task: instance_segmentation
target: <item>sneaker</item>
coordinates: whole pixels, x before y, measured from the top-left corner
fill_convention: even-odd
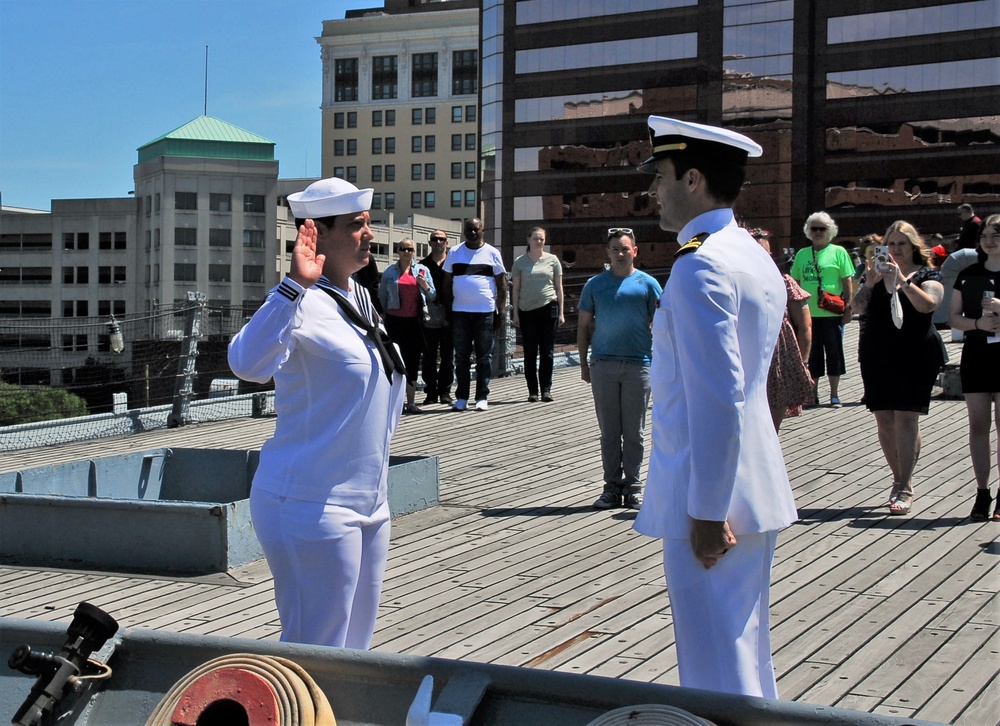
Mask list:
[[[452,405],[452,410],[457,411],[465,411],[467,408],[467,399],[457,399]]]
[[[442,394],[438,397],[440,403],[448,405],[453,404],[454,400],[450,394],[446,392]]]
[[[637,493],[629,493],[624,495],[623,500],[623,506],[631,509],[638,510],[641,508],[643,500],[641,493],[635,492]]]
[[[992,500],[989,489],[985,489],[977,488],[975,502],[969,518],[973,521],[987,521],[990,517],[989,511]],[[994,518],[996,518],[996,512],[994,512]],[[1000,507],[1000,502],[997,506]]]
[[[552,402],[553,398],[550,391],[543,391],[541,398],[542,402]]]
[[[476,411],[484,411],[488,410],[488,403],[487,399],[477,400],[474,407]]]
[[[539,400],[537,394],[532,393],[528,395],[527,401],[530,402],[536,402]]]
[[[593,508],[599,510],[603,510],[621,506],[622,502],[622,496],[607,490],[593,503]]]
[[[433,395],[427,395],[423,401],[421,405],[425,405],[424,406],[438,403],[439,401],[438,397]]]
[[[840,397],[832,396],[830,400],[830,405],[834,408],[838,408],[842,407],[841,402],[839,398]]]

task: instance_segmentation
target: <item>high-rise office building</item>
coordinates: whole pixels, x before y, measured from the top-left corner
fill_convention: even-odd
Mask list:
[[[911,219],[925,234],[958,232],[957,204],[968,201],[981,213],[1000,210],[1000,4],[995,0],[932,3],[925,0],[858,0],[836,3],[783,0],[484,0],[482,16],[482,196],[489,236],[502,242],[508,259],[533,225],[545,226],[554,251],[566,262],[590,269],[601,265],[607,226],[629,226],[637,231],[643,267],[669,266],[677,241],[658,228],[655,206],[645,194],[650,178],[634,171],[648,151],[646,116],[656,114],[730,127],[751,135],[765,148],[764,156],[749,163],[747,184],[735,210],[745,224],[769,228],[780,246],[803,245],[802,224],[808,213],[826,208],[839,222],[844,238],[882,231],[896,218]]]
[[[322,59],[322,176],[343,178],[362,187],[374,187],[372,219],[386,222],[391,211],[400,220],[418,213],[446,219],[461,219],[476,215],[478,172],[479,1],[448,0],[418,4],[411,0],[387,0],[384,9],[349,11],[343,20],[325,20],[319,41]]]

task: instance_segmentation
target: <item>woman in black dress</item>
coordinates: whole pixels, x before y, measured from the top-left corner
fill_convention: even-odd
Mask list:
[[[867,260],[865,274],[854,301],[854,311],[867,317],[859,341],[859,358],[866,406],[875,415],[880,445],[894,477],[889,502],[889,513],[893,515],[909,514],[913,496],[912,476],[920,449],[919,415],[927,413],[932,388],[943,362],[942,347],[932,324],[932,314],[942,300],[943,290],[939,272],[930,265],[931,255],[914,227],[905,221],[896,221],[887,229],[883,241],[889,251],[889,258],[881,265],[873,256]]]
[[[979,261],[960,272],[953,288],[960,293],[952,296],[950,312],[950,326],[965,332],[960,369],[963,393],[966,401],[970,425],[969,442],[974,474],[977,482],[977,494],[971,517],[975,522],[989,519],[992,499],[989,487],[991,464],[990,438],[991,407],[995,413],[997,428],[1000,432],[1000,342],[997,338],[1000,327],[1000,223],[1000,215],[992,215],[983,223],[979,239]],[[992,515],[993,521],[1000,521],[1000,492]],[[1000,468],[1000,442],[998,442],[998,468]]]

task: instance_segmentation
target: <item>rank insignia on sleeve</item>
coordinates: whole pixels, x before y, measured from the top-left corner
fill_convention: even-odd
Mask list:
[[[695,251],[702,245],[709,235],[706,233],[702,233],[692,238],[685,244],[680,247],[674,254],[675,258]]]

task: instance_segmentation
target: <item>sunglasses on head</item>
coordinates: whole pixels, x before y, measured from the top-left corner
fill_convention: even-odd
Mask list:
[[[611,237],[620,234],[631,236],[633,235],[633,228],[621,227],[623,228],[609,228],[607,232],[608,236]]]

